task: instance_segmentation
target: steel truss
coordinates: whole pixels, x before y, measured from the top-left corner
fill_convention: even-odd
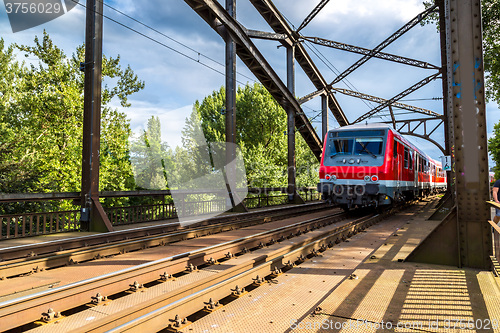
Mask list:
[[[341,93],[350,96],[370,101],[386,105],[391,105],[392,107],[396,107],[418,113],[439,117],[441,115],[433,111],[426,109],[398,102],[393,102],[388,104],[389,100],[359,92],[346,89],[338,88],[332,88],[333,91]]]
[[[310,23],[315,16],[320,12],[329,1],[330,0],[321,0],[321,1],[313,10],[305,19],[296,31],[298,32],[301,30]]]
[[[330,87],[331,86],[341,81],[359,67],[370,59],[377,53],[389,45],[404,34],[423,20],[437,8],[435,4],[429,8],[415,17],[389,37],[373,49],[369,54],[364,56],[338,76],[330,83]]]
[[[395,130],[401,134],[404,135],[414,136],[419,138],[424,139],[432,143],[439,148],[445,156],[445,150],[443,146],[436,141],[430,137],[444,122],[443,115],[438,117],[413,119],[401,120],[395,120],[384,122],[385,123],[392,124]],[[430,121],[439,121],[436,125],[428,126]],[[420,132],[423,130],[423,133]]]
[[[393,103],[417,90],[423,86],[431,82],[437,78],[440,74],[440,72],[437,73],[425,78],[414,85],[410,87],[383,103],[378,106],[367,113],[361,116],[352,123],[357,123],[362,121],[372,116],[386,107],[393,104]],[[417,112],[417,110],[413,110]]]
[[[287,40],[281,42],[286,46],[295,46],[295,59],[318,91],[326,91],[328,98],[328,107],[341,127],[349,124],[348,120],[337,101],[333,93],[327,89],[329,86],[300,41],[300,35],[291,28],[271,0],[249,0],[261,15],[271,27],[275,33],[287,35]]]
[[[301,36],[301,39],[319,45],[333,48],[354,53],[362,54],[363,55],[390,61],[403,64],[412,66],[424,69],[435,69],[439,71],[440,67],[426,62],[392,54],[380,52],[373,54],[373,50],[351,45],[317,37],[313,37]]]
[[[224,39],[226,33],[229,33],[236,44],[236,52],[239,57],[282,107],[289,112],[294,112],[295,121],[296,127],[303,137],[315,156],[319,159],[322,151],[322,143],[308,119],[304,114],[298,102],[253,43],[243,27],[215,0],[184,0],[188,5],[202,18]]]

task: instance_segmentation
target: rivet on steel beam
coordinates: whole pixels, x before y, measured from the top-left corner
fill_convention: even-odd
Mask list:
[[[160,280],[162,281],[166,281],[173,276],[171,275],[166,272],[165,272],[161,274],[160,275]]]
[[[197,271],[197,266],[195,266],[191,263],[187,266],[186,267],[186,271],[191,272],[195,271],[196,269]]]
[[[99,293],[97,293],[96,296],[92,296],[91,299],[91,303],[96,305],[102,302],[107,300],[107,297],[105,296],[103,296]]]
[[[141,288],[143,288],[143,285],[138,283],[137,281],[134,281],[134,283],[129,285],[130,287],[129,291],[134,291],[134,292],[140,289]]]
[[[47,312],[42,313],[42,315],[41,320],[45,322],[49,322],[61,316],[60,312],[56,312],[51,308],[49,308]]]
[[[245,292],[245,288],[241,288],[241,290],[237,284],[235,288],[236,289],[230,289],[232,290],[232,294],[236,296],[240,296],[241,295]]]
[[[211,257],[207,260],[207,264],[213,265],[217,263],[217,261],[212,257]]]

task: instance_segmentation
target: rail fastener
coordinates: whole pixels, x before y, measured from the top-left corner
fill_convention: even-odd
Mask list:
[[[51,308],[50,307],[47,311],[47,312],[42,313],[42,315],[39,322],[36,323],[41,324],[49,324],[57,321],[63,318],[63,317],[60,312],[57,312],[55,311]]]
[[[172,275],[167,273],[166,271],[161,274],[160,275],[160,281],[164,282],[172,278]]]
[[[214,302],[212,298],[210,298],[209,301],[204,303],[205,305],[203,312],[204,311],[210,313],[211,313],[223,307],[223,305],[218,301]]]

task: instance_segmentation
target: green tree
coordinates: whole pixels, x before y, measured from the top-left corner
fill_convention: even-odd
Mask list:
[[[287,138],[286,134],[287,122],[286,112],[260,83],[238,87],[236,99],[236,125],[237,131],[236,142],[241,148],[247,174],[248,185],[254,187],[269,186],[283,186],[287,184]],[[225,141],[225,117],[223,112],[225,108],[225,91],[223,87],[200,101],[195,102],[193,114],[187,122],[191,128],[196,116],[201,122],[201,126],[208,142],[218,142]],[[301,136],[297,132],[296,139],[296,161],[298,173],[296,182],[300,186],[315,186],[318,177],[316,170],[319,164]],[[186,131],[185,135],[189,137],[190,131]]]
[[[2,153],[6,158],[3,163],[8,166],[0,171],[0,192],[59,192],[80,190],[81,172],[84,74],[79,70],[79,64],[84,61],[84,47],[77,48],[76,53],[68,58],[63,51],[54,44],[48,34],[44,32],[42,40],[35,36],[34,45],[14,45],[5,49],[1,40],[0,56],[1,80],[0,130],[8,133],[1,138]],[[111,109],[108,105],[114,97],[118,98],[122,106],[129,106],[127,97],[145,86],[129,67],[121,69],[120,58],[110,58],[103,56],[103,88],[102,107],[100,190],[134,189],[133,175],[129,157],[129,146],[130,124],[124,113]],[[37,62],[29,64],[16,62],[11,54],[16,48],[30,58],[38,58]],[[14,165],[17,173],[9,172],[8,165]],[[3,75],[5,70],[9,75]]]
[[[167,144],[161,141],[161,125],[159,117],[152,116],[148,121],[147,128],[132,145],[132,151],[131,158],[134,170],[135,180],[138,187],[145,189],[167,189],[167,180],[165,172],[165,168],[167,164],[171,164],[170,158],[171,153]]]
[[[495,179],[500,179],[500,168],[497,166],[500,166],[500,122],[494,125],[493,135],[488,141],[488,149],[491,156],[496,165],[494,169],[495,171]]]

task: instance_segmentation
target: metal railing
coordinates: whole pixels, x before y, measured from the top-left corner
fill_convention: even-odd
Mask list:
[[[60,232],[77,231],[80,227],[80,212],[75,210],[70,211],[64,211],[37,213],[0,215],[1,232],[0,239],[5,238],[13,238],[56,233]]]
[[[206,200],[206,196],[214,192],[200,190],[192,191],[182,191],[157,190],[153,191],[138,191],[104,192],[99,193],[101,198],[137,198],[150,199],[155,202],[150,204],[134,205],[114,207],[104,207],[112,225],[120,225],[163,220],[175,218],[179,212],[183,216],[189,216],[222,213],[227,210],[227,202],[219,196],[211,200]],[[72,231],[78,231],[80,227],[80,210],[73,209],[71,210],[16,213],[0,215],[0,239],[7,239]],[[247,197],[243,201],[246,207],[250,209],[282,205],[288,203],[287,188],[249,188]],[[71,202],[80,198],[80,194],[75,192],[65,193],[15,194],[0,194],[0,204],[11,204],[49,202],[61,202],[65,200]],[[319,200],[320,196],[314,188],[298,188],[299,193],[305,201]],[[180,194],[185,199],[176,207],[172,202],[172,194]],[[48,207],[57,207],[57,204],[53,204]],[[66,204],[65,207],[71,206],[76,207],[71,204]],[[43,207],[35,204],[31,207]]]

